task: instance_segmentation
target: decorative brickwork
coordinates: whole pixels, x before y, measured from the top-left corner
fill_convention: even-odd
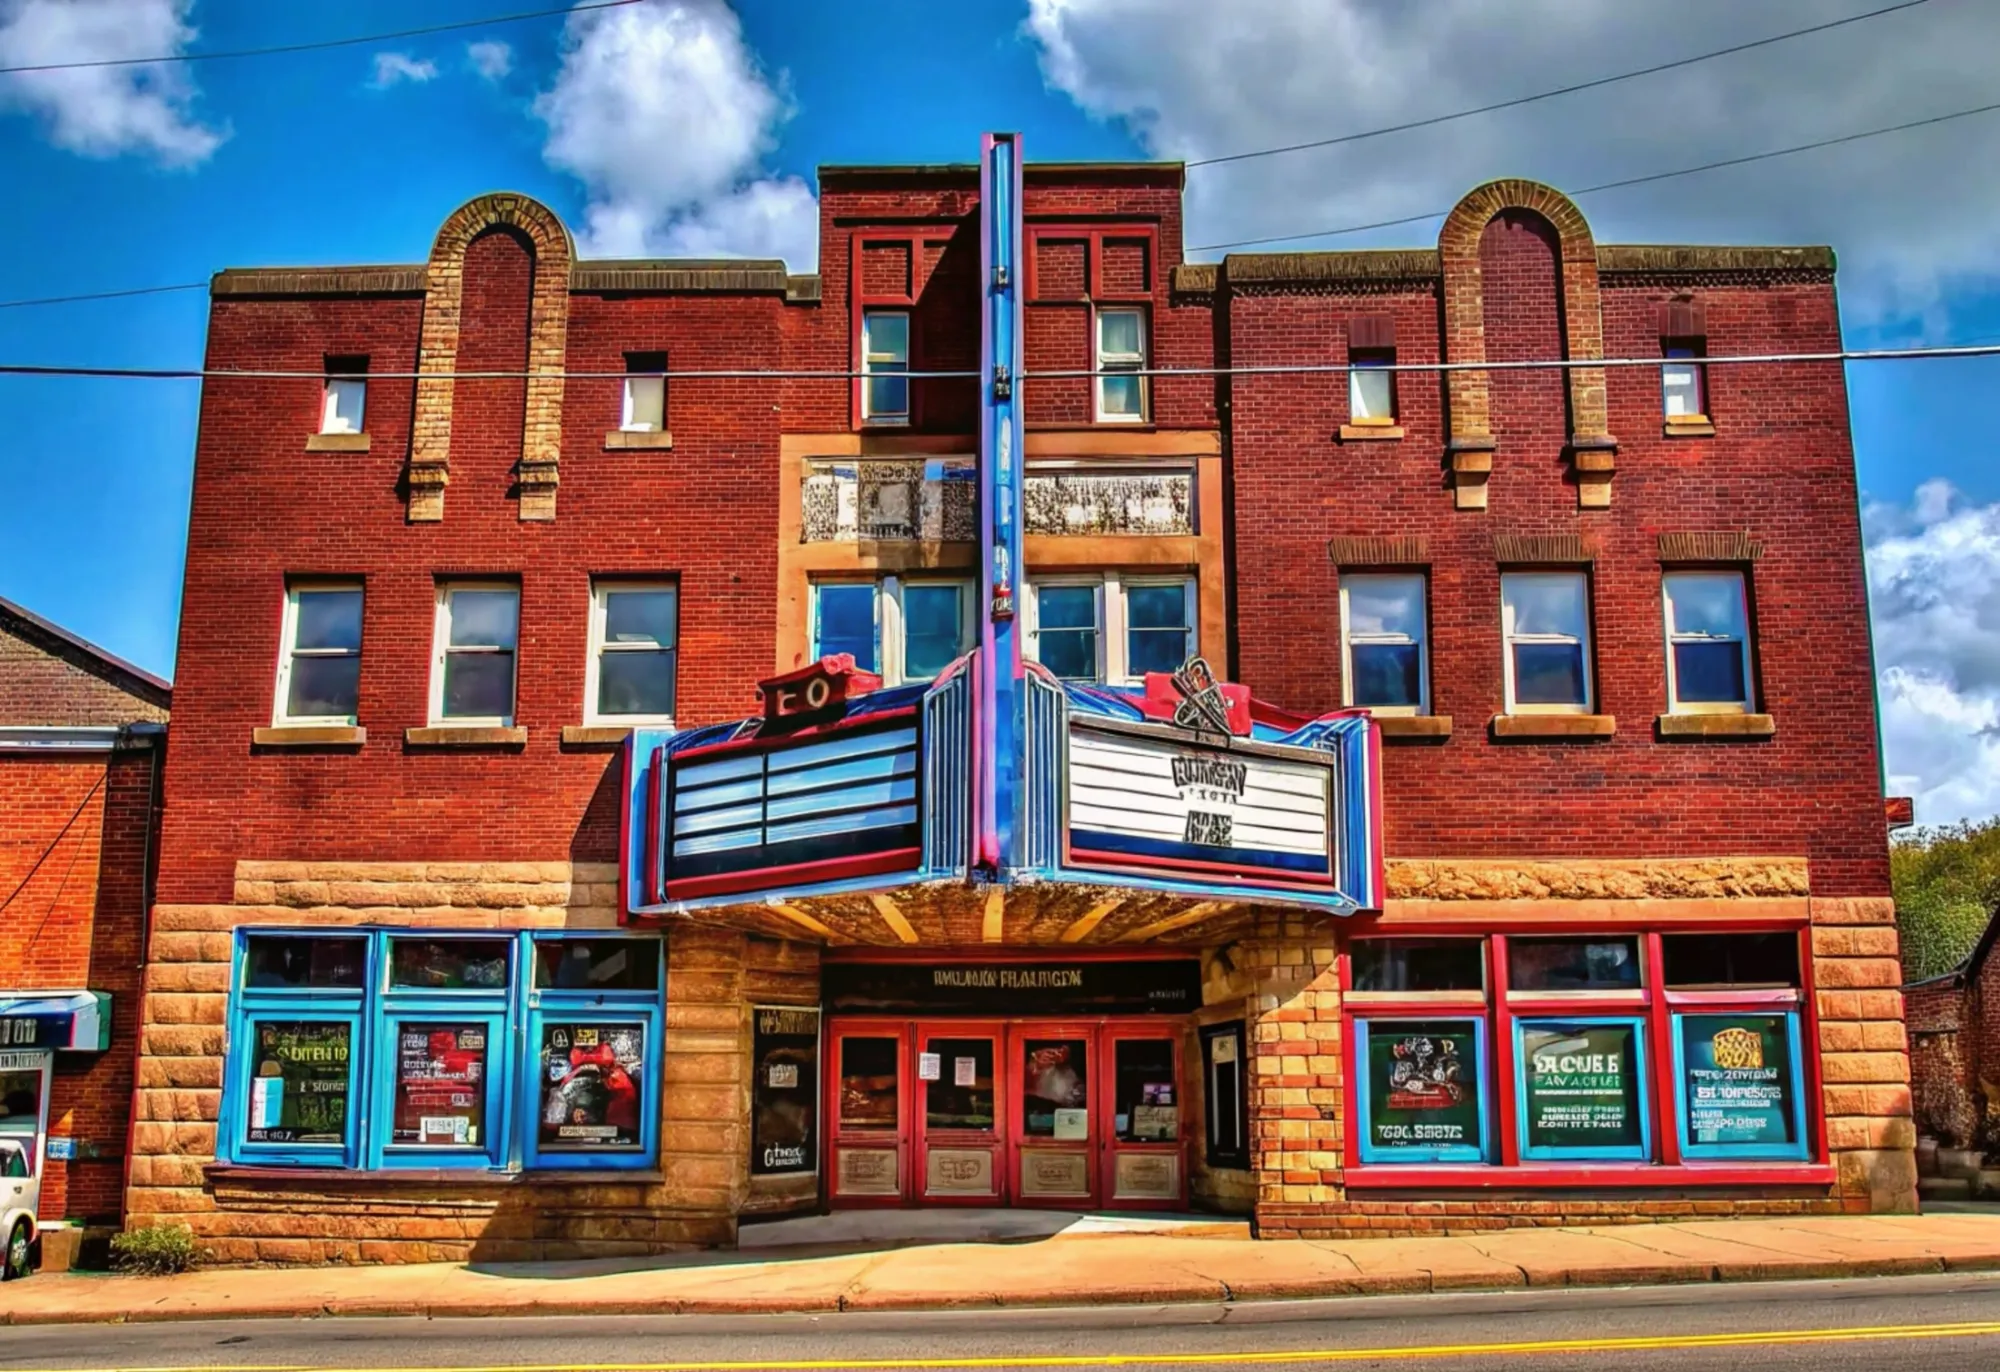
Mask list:
[[[1386,566],[1423,566],[1428,560],[1428,541],[1420,536],[1398,537],[1376,537],[1336,535],[1328,540],[1329,556],[1336,567]]]
[[[1805,896],[1809,890],[1807,864],[1803,859],[1746,857],[1639,860],[1569,860],[1544,862],[1488,859],[1391,859],[1386,866],[1390,898],[1471,901],[1496,900],[1557,900],[1732,899]]]
[[[1746,532],[1675,532],[1659,534],[1658,539],[1658,556],[1661,563],[1750,563],[1763,557],[1764,542]]]

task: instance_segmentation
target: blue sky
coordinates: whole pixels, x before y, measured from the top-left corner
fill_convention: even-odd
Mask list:
[[[1019,129],[1033,158],[1201,157],[1396,122],[1696,52],[1874,7],[1776,0],[1747,14],[1725,0],[1691,0],[1668,15],[1607,0],[1522,0],[1504,17],[1468,0],[1207,3],[1203,0],[989,0],[810,5],[764,0],[652,0],[621,10],[295,55],[103,74],[69,86],[0,75],[0,159],[9,169],[8,253],[0,256],[0,300],[202,280],[222,266],[421,260],[442,216],[470,195],[504,186],[547,200],[597,252],[782,251],[803,268],[814,166],[829,162],[969,160],[984,129]],[[1520,173],[1571,186],[1670,168],[1984,103],[2000,24],[1965,0],[1935,0],[1912,12],[1564,100],[1358,145],[1190,173],[1189,234],[1197,242],[1364,221],[1447,205],[1478,179]],[[1984,754],[2000,730],[2000,480],[1981,443],[2000,360],[1870,365],[1849,369],[1857,458],[1885,571],[1875,579],[1893,781],[1936,800],[1929,818],[2000,810],[2000,753]],[[1851,344],[2000,337],[2000,252],[1990,231],[2000,194],[1972,169],[1993,166],[1998,116],[1583,200],[1604,241],[1832,242],[1841,253],[1844,319]],[[194,383],[0,378],[0,454],[11,498],[0,507],[0,592],[153,671],[171,674],[198,390]],[[0,64],[301,42],[474,17],[514,7],[483,0],[286,7],[200,0],[0,0]],[[0,361],[193,366],[203,354],[205,293],[0,310]],[[1301,243],[1300,247],[1428,243],[1435,225]],[[474,70],[471,42],[507,43],[504,75]],[[1940,586],[1978,611],[1946,633]]]

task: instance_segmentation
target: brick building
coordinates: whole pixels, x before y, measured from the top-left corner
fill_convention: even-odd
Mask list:
[[[2000,937],[2000,920],[1992,920],[1963,962],[1951,971],[1905,985],[1915,1119],[1920,1131],[1948,1148],[1991,1149],[2000,1144],[2000,964],[1991,955]]]
[[[28,1136],[42,1177],[38,1209],[43,1222],[117,1223],[122,1211],[147,918],[169,685],[10,602],[0,599],[0,1133]]]
[[[764,261],[581,261],[559,220],[524,196],[487,195],[451,213],[422,265],[219,273],[207,366],[290,375],[211,379],[204,388],[129,1210],[187,1220],[221,1257],[286,1261],[613,1253],[732,1241],[739,1219],[829,1205],[1003,1204],[1244,1210],[1271,1236],[1914,1206],[1913,1146],[1852,458],[1840,367],[1703,360],[1839,346],[1829,250],[1598,245],[1573,204],[1538,184],[1497,181],[1467,195],[1430,249],[1183,258],[1179,166],[1027,164],[997,136],[966,166],[822,168],[820,272]]]

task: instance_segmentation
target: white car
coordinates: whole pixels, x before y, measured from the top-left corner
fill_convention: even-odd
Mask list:
[[[39,1199],[40,1179],[34,1172],[32,1141],[0,1135],[0,1235],[5,1235],[5,1249],[0,1251],[0,1280],[26,1277],[31,1270],[31,1256],[36,1237],[36,1217]]]

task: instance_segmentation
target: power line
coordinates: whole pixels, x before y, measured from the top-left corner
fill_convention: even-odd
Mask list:
[[[1978,107],[1791,146],[1714,161],[1690,167],[1615,180],[1570,191],[1572,198],[1638,185],[1662,181],[1787,156],[1953,121],[2000,110],[2000,101]],[[1269,236],[1211,244],[1188,246],[1186,252],[1203,252],[1354,234],[1375,229],[1418,223],[1447,216],[1451,211],[1447,209],[1369,223],[1315,231]]]
[[[1515,98],[1397,124],[1305,142],[1187,161],[1184,166],[1192,169],[1356,142],[1381,136],[1435,126],[1686,67],[1719,58],[1866,21],[1926,4],[1930,0],[1906,0],[1886,7],[1680,59]]]
[[[133,58],[101,59],[0,67],[0,75],[82,69],[225,60],[287,54],[351,46],[510,23],[581,12],[613,8],[643,2],[639,0],[594,0],[590,3],[526,12],[521,12],[389,32],[266,47]]]
[[[203,289],[211,283],[205,281],[169,285],[7,301],[0,301],[0,308],[10,308],[80,302],[106,299],[131,297]]]

